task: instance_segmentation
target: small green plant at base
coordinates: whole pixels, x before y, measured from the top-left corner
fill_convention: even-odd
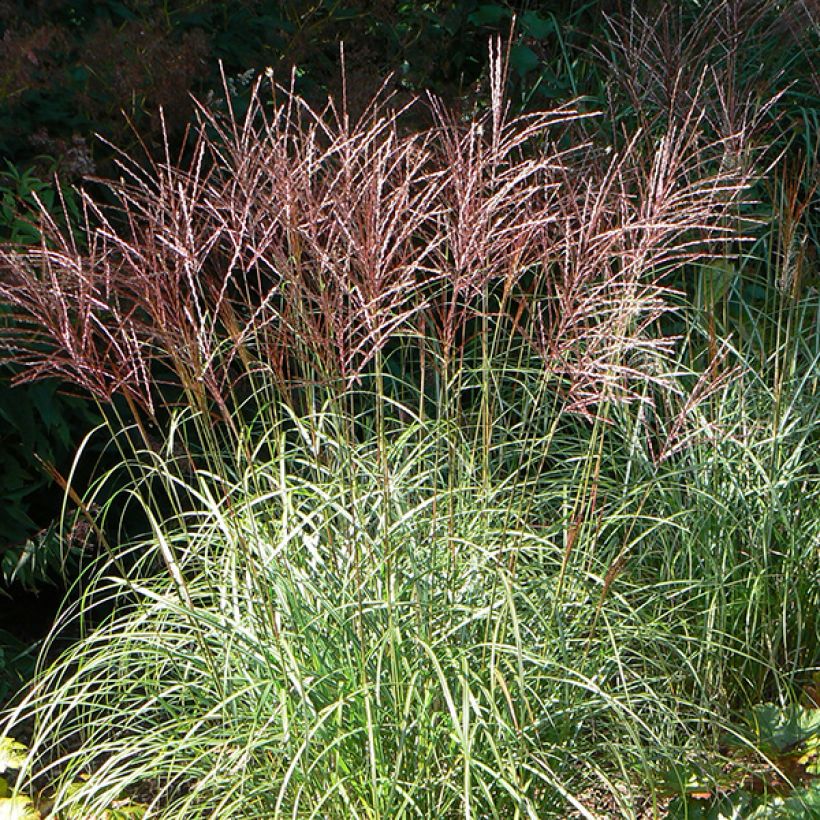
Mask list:
[[[9,737],[1,737],[0,742],[0,820],[78,820],[88,820],[88,815],[74,812],[70,810],[51,813],[52,801],[46,796],[47,790],[36,798],[16,792],[9,783],[6,772],[19,770],[24,766],[28,751],[25,745]],[[95,815],[95,820],[137,820],[145,815],[145,807],[126,798],[115,801],[112,806]],[[81,784],[76,784],[75,791]]]
[[[702,818],[712,820],[727,818],[814,818],[820,816],[820,707],[795,705],[785,708],[769,704],[758,704],[747,714],[747,725],[724,736],[725,763],[707,776],[705,770],[681,764],[664,772],[665,787],[674,798],[669,807],[669,818]]]

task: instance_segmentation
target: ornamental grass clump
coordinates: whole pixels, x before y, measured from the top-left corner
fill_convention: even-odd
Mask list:
[[[804,518],[784,548],[774,520],[765,562],[754,555],[754,507],[767,505],[766,482],[754,468],[775,445],[773,437],[742,438],[757,388],[735,390],[725,375],[743,359],[726,345],[718,357],[688,356],[705,336],[688,315],[677,335],[668,334],[681,295],[669,286],[672,273],[707,262],[737,235],[734,210],[749,164],[721,161],[737,141],[705,141],[696,104],[658,139],[637,131],[615,148],[580,138],[589,117],[571,107],[512,117],[503,98],[503,57],[493,47],[490,111],[466,123],[432,100],[430,127],[412,129],[389,97],[380,97],[354,122],[342,103],[315,110],[290,89],[260,81],[244,116],[205,109],[184,156],[143,166],[124,156],[107,205],[83,194],[83,228],[74,236],[45,218],[39,248],[3,251],[0,297],[16,311],[2,338],[8,357],[25,366],[20,381],[55,376],[99,401],[119,466],[99,476],[82,500],[105,547],[86,567],[60,626],[81,632],[71,647],[47,662],[4,726],[31,725],[31,749],[17,786],[46,785],[54,811],[99,817],[125,793],[141,799],[152,817],[223,817],[592,817],[601,798],[626,813],[657,804],[659,770],[716,733],[749,680],[764,687],[779,679],[779,659],[805,665],[817,640],[785,635],[764,652],[754,642],[782,613],[792,584],[808,585]],[[819,499],[801,461],[776,485],[784,500],[803,488],[807,505]],[[782,442],[809,442],[810,431],[799,424],[782,428]],[[789,585],[769,584],[772,561],[789,567]],[[749,465],[732,486],[733,467]]]

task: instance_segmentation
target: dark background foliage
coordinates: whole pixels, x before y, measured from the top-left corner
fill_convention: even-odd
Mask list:
[[[0,100],[0,152],[18,164],[33,163],[43,153],[57,158],[60,172],[78,177],[105,163],[107,151],[92,138],[96,132],[124,147],[134,139],[131,124],[149,144],[160,137],[159,107],[163,107],[168,130],[177,135],[192,114],[191,94],[221,93],[220,64],[238,92],[258,70],[271,66],[281,78],[296,66],[298,92],[312,97],[339,90],[339,44],[344,41],[351,102],[367,100],[390,72],[393,86],[411,91],[430,89],[452,101],[470,95],[484,73],[487,35],[509,31],[513,15],[518,15],[518,32],[511,57],[514,74],[525,82],[536,98],[564,97],[576,90],[571,75],[581,31],[594,31],[602,14],[618,3],[441,2],[390,2],[386,0],[322,0],[318,2],[174,0],[61,0],[31,3],[7,0],[0,5]]]

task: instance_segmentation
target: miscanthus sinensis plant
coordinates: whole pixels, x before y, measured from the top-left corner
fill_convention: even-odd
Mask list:
[[[77,582],[76,601],[62,617],[81,637],[52,659],[5,720],[7,732],[30,726],[31,749],[17,786],[48,785],[54,811],[97,817],[125,792],[144,800],[152,817],[593,817],[600,800],[627,816],[658,805],[661,769],[715,741],[731,707],[781,683],[816,651],[816,634],[786,628],[790,607],[816,604],[807,557],[817,496],[806,458],[786,456],[773,474],[769,454],[809,448],[812,433],[803,416],[782,413],[777,430],[757,427],[758,409],[771,397],[728,343],[710,357],[695,316],[676,338],[662,331],[680,296],[667,286],[674,271],[707,262],[737,236],[734,206],[747,181],[744,163],[722,161],[737,142],[705,140],[695,104],[659,137],[636,131],[614,146],[580,138],[587,117],[570,107],[513,118],[505,106],[499,47],[492,52],[492,107],[481,119],[464,123],[432,100],[430,127],[412,129],[386,98],[353,121],[341,102],[317,111],[291,91],[261,80],[244,117],[206,110],[186,156],[142,166],[122,156],[122,178],[107,183],[114,206],[84,196],[84,226],[75,236],[44,217],[42,245],[24,252],[4,249],[0,297],[16,309],[4,345],[29,379],[55,375],[99,401],[121,467],[98,478],[81,502],[105,548]],[[792,405],[811,392],[805,379],[792,389]]]

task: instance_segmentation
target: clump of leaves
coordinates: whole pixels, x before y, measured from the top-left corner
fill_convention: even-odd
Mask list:
[[[28,750],[25,745],[9,737],[1,737],[0,742],[0,819],[5,820],[40,820],[41,814],[36,808],[32,799],[24,794],[20,794],[13,790],[5,776],[6,772],[20,769],[24,765]]]
[[[11,737],[0,737],[0,820],[41,820],[46,817],[55,820],[86,820],[86,815],[81,815],[70,809],[52,813],[53,801],[48,795],[48,787],[35,796],[20,792],[11,785],[6,773],[20,770],[25,764],[29,750],[24,744]],[[112,807],[96,815],[97,820],[137,820],[145,815],[145,806],[124,797],[113,802]],[[80,788],[81,783],[73,785],[74,790]]]
[[[737,411],[744,435],[759,419],[743,417],[747,390],[733,395],[712,363],[683,377],[675,340],[658,329],[674,298],[663,277],[723,249],[750,165],[734,162],[736,145],[706,138],[696,104],[658,138],[629,134],[608,149],[574,137],[580,114],[572,108],[510,117],[501,46],[493,44],[490,110],[468,123],[434,99],[427,128],[409,130],[395,101],[378,98],[358,120],[334,101],[318,109],[289,88],[256,84],[246,111],[201,109],[202,122],[184,162],[165,157],[146,168],[123,155],[123,175],[109,185],[115,209],[84,195],[81,243],[46,218],[39,247],[1,250],[0,294],[16,309],[16,323],[4,341],[24,380],[60,376],[100,401],[133,480],[124,492],[149,522],[146,536],[122,541],[88,573],[77,613],[84,635],[39,680],[8,720],[32,719],[33,777],[61,750],[57,805],[107,810],[127,787],[161,781],[151,807],[171,818],[206,809],[215,816],[465,814],[565,816],[594,770],[621,807],[615,772],[642,770],[655,748],[694,735],[739,663],[761,678],[776,674],[734,618],[774,632],[780,620],[745,618],[747,609],[783,613],[770,570],[747,557],[743,525],[761,512],[733,477],[748,456],[769,464],[769,453],[695,447],[716,416]],[[797,574],[811,525],[801,523],[796,537],[776,559]],[[812,465],[809,455],[778,480],[792,489]],[[84,617],[101,602],[111,614],[96,625]],[[749,601],[761,587],[773,601]],[[804,506],[817,497],[800,484]],[[104,477],[93,493],[106,502]]]
[[[31,678],[34,672],[37,652],[40,645],[25,642],[5,629],[0,629],[0,703],[5,703],[8,698],[19,690],[25,681]]]
[[[76,223],[80,216],[78,199],[70,187],[50,181],[46,178],[56,172],[56,164],[48,157],[42,157],[45,173],[33,168],[21,169],[6,161],[6,170],[0,172],[0,241],[12,244],[30,245],[40,241],[41,236],[37,223],[43,209],[66,228],[65,216],[70,224]]]
[[[678,794],[669,806],[669,816],[675,820],[721,820],[735,818],[762,820],[766,818],[816,818],[820,813],[820,707],[795,704],[784,707],[766,703],[754,706],[747,715],[746,726],[724,739],[728,763],[720,770],[707,774],[703,769],[687,763],[667,771],[663,780],[669,792]]]
[[[676,798],[670,803],[667,817],[671,820],[815,820],[820,814],[820,782],[815,781],[807,786],[795,789],[786,795],[772,794],[757,794],[744,789],[740,789],[708,799],[692,796],[685,798]]]
[[[820,774],[820,708],[813,706],[809,707],[798,704],[782,707],[769,703],[756,705],[749,714],[747,731],[738,738],[727,740],[729,747],[741,751],[750,746],[760,751],[770,761],[771,771],[760,777],[759,788],[770,787],[785,779],[785,784],[802,782]]]

